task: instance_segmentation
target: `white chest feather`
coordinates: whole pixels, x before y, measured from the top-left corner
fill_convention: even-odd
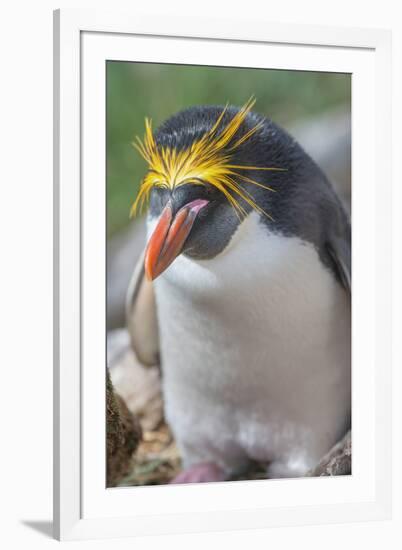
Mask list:
[[[160,333],[166,414],[175,434],[186,464],[207,460],[215,461],[228,470],[238,469],[249,459],[271,463],[271,473],[275,476],[301,475],[327,451],[346,427],[350,410],[350,308],[348,295],[336,282],[331,272],[324,268],[313,246],[298,239],[271,234],[258,221],[257,214],[252,214],[240,227],[225,251],[213,260],[195,261],[181,255],[155,282]]]

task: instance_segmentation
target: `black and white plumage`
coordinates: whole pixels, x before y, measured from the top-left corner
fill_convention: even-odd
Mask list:
[[[177,481],[207,481],[222,479],[246,467],[250,459],[266,463],[269,477],[292,477],[302,475],[317,462],[346,431],[350,423],[351,389],[350,310],[350,222],[334,190],[322,172],[291,136],[272,122],[247,108],[195,107],[175,115],[160,127],[153,138],[155,151],[170,150],[185,154],[217,125],[215,137],[219,138],[237,117],[238,127],[219,155],[228,155],[227,164],[238,167],[231,176],[244,195],[231,191],[245,213],[241,216],[222,192],[199,172],[199,181],[190,178],[181,185],[155,184],[150,190],[150,204],[147,223],[150,242],[146,251],[145,270],[152,282],[144,276],[144,259],[140,262],[132,279],[127,302],[128,321],[134,349],[142,363],[154,364],[160,359],[162,367],[165,413],[181,452],[185,471]]]

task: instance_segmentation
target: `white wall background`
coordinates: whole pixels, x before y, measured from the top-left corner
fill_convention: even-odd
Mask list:
[[[402,19],[399,0],[328,0],[287,0],[259,2],[255,0],[190,2],[175,0],[155,0],[135,6],[133,1],[84,0],[79,3],[47,0],[32,2],[25,0],[3,5],[1,14],[0,111],[1,144],[0,255],[1,261],[0,278],[1,341],[0,354],[0,409],[2,424],[0,444],[0,543],[3,548],[46,548],[57,543],[46,535],[51,517],[52,435],[52,9],[76,6],[161,13],[223,16],[229,11],[245,19],[265,18],[272,21],[348,26],[393,28],[394,96],[394,174],[395,282],[402,281],[401,246],[402,225],[400,212],[402,201],[400,156],[402,141],[399,129],[402,122]],[[194,536],[179,536],[70,543],[76,548],[173,548],[177,549],[210,547],[286,549],[301,546],[311,549],[357,548],[366,550],[381,548],[391,550],[402,547],[402,439],[401,348],[402,308],[400,287],[394,283],[395,300],[394,339],[395,354],[394,369],[395,494],[394,520],[377,523],[253,531]]]

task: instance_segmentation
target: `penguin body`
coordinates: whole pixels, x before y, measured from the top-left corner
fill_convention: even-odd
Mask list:
[[[252,213],[238,228],[228,249],[212,260],[195,261],[183,256],[178,258],[164,276],[155,281],[158,316],[164,320],[174,308],[175,314],[171,322],[160,323],[160,341],[162,350],[163,378],[166,417],[173,429],[182,455],[185,468],[207,461],[217,463],[229,476],[246,467],[249,460],[266,462],[272,477],[305,475],[346,431],[350,404],[350,324],[348,297],[328,269],[324,269],[316,251],[311,245],[294,237],[268,235],[257,214]],[[269,254],[261,254],[261,247],[269,249]]]
[[[170,217],[156,259],[148,253],[159,276],[151,283],[156,299],[156,311],[166,417],[172,429],[182,455],[184,468],[190,470],[200,464],[214,464],[222,473],[224,479],[246,468],[250,460],[266,463],[269,477],[295,477],[305,475],[346,431],[350,423],[351,375],[350,339],[350,229],[346,214],[326,178],[290,136],[267,120],[247,112],[235,135],[246,136],[257,122],[261,129],[252,136],[254,147],[242,147],[232,166],[286,166],[286,173],[259,174],[247,188],[253,190],[252,197],[257,204],[273,213],[268,217],[241,198],[247,214],[240,220],[236,219],[226,201],[216,197],[214,190],[189,185],[153,193],[148,218],[148,239],[160,241],[160,228],[167,211]],[[199,109],[179,115],[160,129],[159,143],[177,144],[180,150],[196,139],[194,119],[205,134],[220,112],[218,108]],[[178,254],[170,251],[176,235],[171,229],[178,217],[186,215],[191,226]],[[143,269],[132,288],[128,304],[129,325],[132,331],[145,321],[133,322],[140,287],[144,284]],[[261,186],[268,179],[277,190],[271,194]],[[232,109],[229,124],[238,111]],[[175,257],[170,265],[164,256]]]

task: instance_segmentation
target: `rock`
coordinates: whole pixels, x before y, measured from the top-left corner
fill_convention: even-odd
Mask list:
[[[118,329],[108,333],[107,342],[107,356],[108,368],[114,387],[115,395],[127,405],[130,413],[134,414],[141,426],[142,438],[133,458],[131,465],[124,478],[119,480],[119,486],[164,484],[168,482],[178,474],[181,462],[178,450],[170,430],[163,417],[163,404],[161,392],[161,386],[160,371],[158,367],[145,367],[139,363],[131,349],[129,336],[126,329]]]
[[[142,432],[139,424],[135,417],[128,410],[124,402],[119,396],[115,394],[108,370],[106,371],[106,411],[107,417],[106,428],[107,474],[107,487],[115,486],[123,477],[129,473],[132,467],[132,456],[140,441]]]
[[[109,332],[107,338],[108,360],[109,371],[115,390],[124,400],[130,412],[137,417],[144,431],[154,430],[163,420],[163,405],[161,391],[160,371],[158,366],[150,367],[144,367],[136,358],[130,346],[129,335],[124,328]]]
[[[316,467],[306,474],[311,477],[328,476],[351,475],[351,455],[352,451],[351,446],[351,430],[340,440],[322,459]]]

